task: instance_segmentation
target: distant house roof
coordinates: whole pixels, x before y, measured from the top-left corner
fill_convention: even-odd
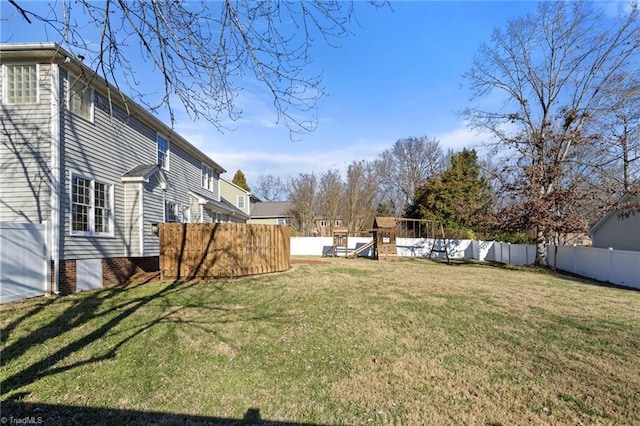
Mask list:
[[[251,217],[254,218],[258,217],[261,218],[270,218],[287,217],[290,215],[289,212],[292,207],[292,203],[288,201],[281,201],[279,202],[258,202],[253,205],[251,211]]]

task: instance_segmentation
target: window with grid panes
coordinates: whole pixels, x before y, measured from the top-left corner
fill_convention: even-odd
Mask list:
[[[214,189],[213,187],[214,183],[213,172],[212,168],[209,167],[204,164],[201,164],[202,180],[202,184],[203,188],[208,189],[206,190],[213,191]]]
[[[38,103],[38,66],[34,64],[29,65],[7,65],[4,67],[5,81],[5,93],[4,95],[5,103],[9,104]]]
[[[169,140],[159,135],[157,135],[157,164],[164,169],[169,170],[169,161],[170,145]]]
[[[71,182],[71,233],[78,235],[92,234],[109,235],[113,235],[113,214],[112,185],[75,175],[72,175]]]
[[[94,93],[92,88],[82,79],[69,73],[67,82],[68,86],[68,109],[74,113],[90,121],[93,121],[93,109]]]

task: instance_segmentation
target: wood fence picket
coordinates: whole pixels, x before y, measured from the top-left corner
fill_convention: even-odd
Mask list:
[[[175,223],[162,223],[159,228],[160,246],[160,267],[162,279],[201,279],[244,276],[284,271],[290,268],[290,230],[287,226],[277,225],[227,223],[223,224]]]

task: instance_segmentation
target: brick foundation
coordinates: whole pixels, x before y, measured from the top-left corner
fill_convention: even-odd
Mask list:
[[[71,294],[76,292],[76,260],[61,260],[59,270],[59,291],[61,295],[66,295]]]
[[[126,283],[136,274],[147,272],[155,272],[159,271],[159,256],[152,257],[132,258],[107,258],[102,260],[103,286],[118,285]]]
[[[129,258],[110,258],[102,259],[102,283],[103,287],[123,284],[128,282],[135,274],[149,272],[159,272],[159,256],[151,256],[153,257]],[[63,296],[77,292],[77,287],[76,274],[77,276],[76,259],[70,260],[60,260],[59,269],[59,293]],[[53,293],[55,276],[54,275],[54,264],[52,260],[51,265],[51,288]]]

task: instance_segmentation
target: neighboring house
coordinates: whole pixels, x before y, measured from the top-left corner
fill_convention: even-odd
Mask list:
[[[324,237],[331,237],[333,233],[333,229],[340,228],[344,227],[342,219],[335,219],[331,220],[323,217],[319,217],[314,220],[316,231],[315,236]]]
[[[81,278],[83,288],[96,288],[108,283],[124,281],[137,271],[158,270],[159,250],[157,224],[161,222],[222,222],[246,219],[246,215],[220,197],[220,176],[225,170],[173,130],[95,74],[70,54],[53,43],[37,44],[0,44],[2,129],[0,140],[0,222],[25,223],[47,223],[48,243],[51,265],[51,281],[53,292],[72,292],[78,290]]]
[[[559,240],[561,245],[568,245],[587,246],[591,246],[592,242],[590,236],[586,233],[570,233],[566,234],[561,234]]]
[[[631,196],[627,194],[620,200],[618,204],[622,204],[627,203],[636,205],[636,207],[617,209],[612,210],[604,216],[588,231],[593,241],[593,247],[600,248],[611,248],[619,250],[623,250],[640,251],[640,208],[637,207],[637,203],[640,203],[640,195]]]
[[[252,194],[243,188],[225,179],[221,178],[220,181],[220,189],[221,197],[233,206],[243,214],[243,221],[246,222],[249,217],[251,210],[251,202]]]
[[[257,202],[252,204],[251,216],[248,223],[264,224],[291,225],[290,215],[290,211],[292,207],[292,203],[288,201],[280,201],[278,202]]]

